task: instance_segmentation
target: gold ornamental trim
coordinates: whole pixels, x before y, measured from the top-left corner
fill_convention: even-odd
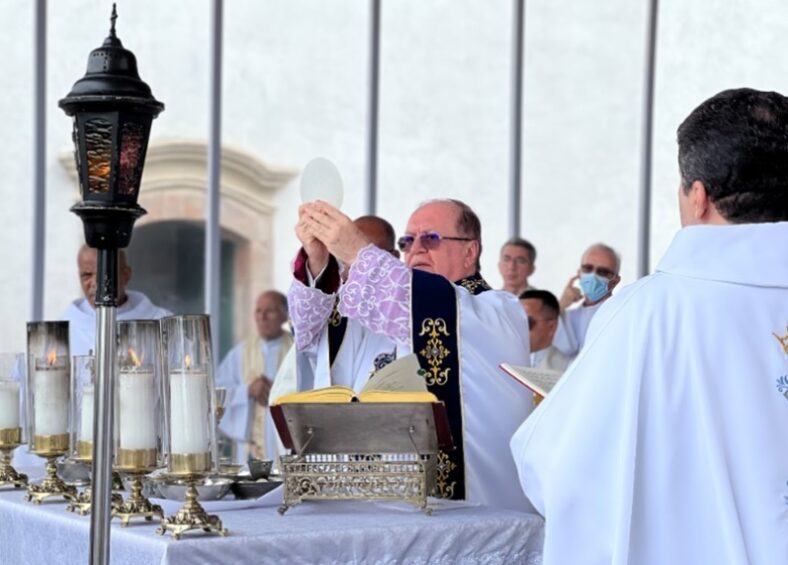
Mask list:
[[[158,466],[158,451],[156,448],[142,449],[129,449],[119,448],[116,458],[116,468],[120,471],[146,471],[154,469]]]
[[[419,336],[430,335],[425,347],[420,353],[424,356],[429,366],[428,373],[426,380],[428,386],[436,385],[440,386],[445,385],[448,381],[450,368],[442,368],[443,362],[452,353],[445,345],[441,336],[450,337],[446,321],[442,318],[425,318],[422,323]]]
[[[212,459],[210,451],[205,453],[170,454],[170,472],[174,474],[185,475],[204,473],[211,471],[212,465]]]
[[[83,461],[92,461],[93,455],[93,441],[78,440],[76,446],[76,459]]]
[[[54,454],[62,454],[68,452],[69,448],[69,433],[48,435],[34,435],[31,447],[31,452],[41,455]]]
[[[16,428],[8,428],[0,429],[0,447],[15,447],[21,444],[21,426]]]

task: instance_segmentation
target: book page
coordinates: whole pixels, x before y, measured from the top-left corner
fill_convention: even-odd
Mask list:
[[[427,386],[424,377],[419,373],[420,369],[418,358],[414,353],[397,359],[375,372],[366,383],[361,392],[372,391],[427,391]]]
[[[559,371],[531,367],[515,366],[504,363],[498,366],[509,375],[532,391],[544,397],[551,391],[563,373]]]
[[[353,390],[348,387],[336,385],[329,387],[288,394],[279,397],[274,404],[275,405],[290,403],[344,403],[351,402],[355,395]]]

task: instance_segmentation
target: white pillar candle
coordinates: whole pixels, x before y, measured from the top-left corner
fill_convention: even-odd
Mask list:
[[[16,382],[5,381],[0,383],[0,429],[11,429],[20,427],[19,416],[19,397],[20,385]]]
[[[59,435],[68,433],[69,381],[68,374],[68,369],[60,367],[45,367],[35,369],[33,376],[35,434],[39,436]]]
[[[174,371],[170,376],[170,435],[171,453],[177,454],[204,453],[210,451],[210,439],[206,420],[209,412],[209,404],[207,380],[207,374],[202,371]]]
[[[94,401],[95,395],[93,386],[84,386],[82,390],[82,394],[80,420],[80,426],[78,439],[81,441],[93,442]]]
[[[153,449],[157,448],[156,413],[156,393],[153,369],[136,369],[122,370],[119,376],[119,444],[121,449]]]

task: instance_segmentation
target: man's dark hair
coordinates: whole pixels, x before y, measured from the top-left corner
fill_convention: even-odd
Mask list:
[[[523,238],[519,237],[512,237],[503,244],[501,250],[509,245],[516,246],[526,250],[529,256],[529,259],[532,264],[535,263],[536,258],[537,254],[536,249],[529,241]]]
[[[724,91],[705,101],[692,112],[677,129],[679,164],[683,191],[688,191],[694,181],[702,182],[711,202],[722,216],[731,223],[756,223],[788,220],[788,99],[778,93],[744,88]]]
[[[545,290],[526,290],[519,295],[519,300],[530,299],[536,299],[540,300],[542,304],[540,309],[545,315],[545,319],[558,319],[560,312],[559,302],[555,295],[549,291]]]

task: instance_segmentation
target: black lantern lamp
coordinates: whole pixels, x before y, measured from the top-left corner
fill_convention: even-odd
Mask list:
[[[98,250],[96,306],[96,355],[97,375],[93,425],[94,455],[91,518],[91,540],[90,563],[109,563],[113,442],[113,395],[116,365],[117,250],[129,245],[135,220],[147,212],[137,204],[140,183],[152,120],[163,110],[163,104],[154,98],[148,85],[140,79],[134,54],[123,47],[115,32],[116,8],[113,3],[110,33],[101,47],[92,51],[89,57],[86,74],[75,83],[71,92],[58,103],[66,114],[74,117],[73,139],[75,146],[75,158],[82,200],[71,208],[83,220],[86,244]]]
[[[164,105],[153,97],[149,86],[139,78],[135,54],[124,48],[115,31],[116,9],[113,3],[110,34],[101,46],[90,53],[86,75],[77,81],[68,95],[58,103],[66,114],[74,117],[73,141],[82,201],[72,207],[72,211],[81,217],[84,223],[86,241],[89,246],[100,249],[124,248],[129,244],[134,221],[147,212],[137,204],[139,189],[152,120],[163,110]]]

